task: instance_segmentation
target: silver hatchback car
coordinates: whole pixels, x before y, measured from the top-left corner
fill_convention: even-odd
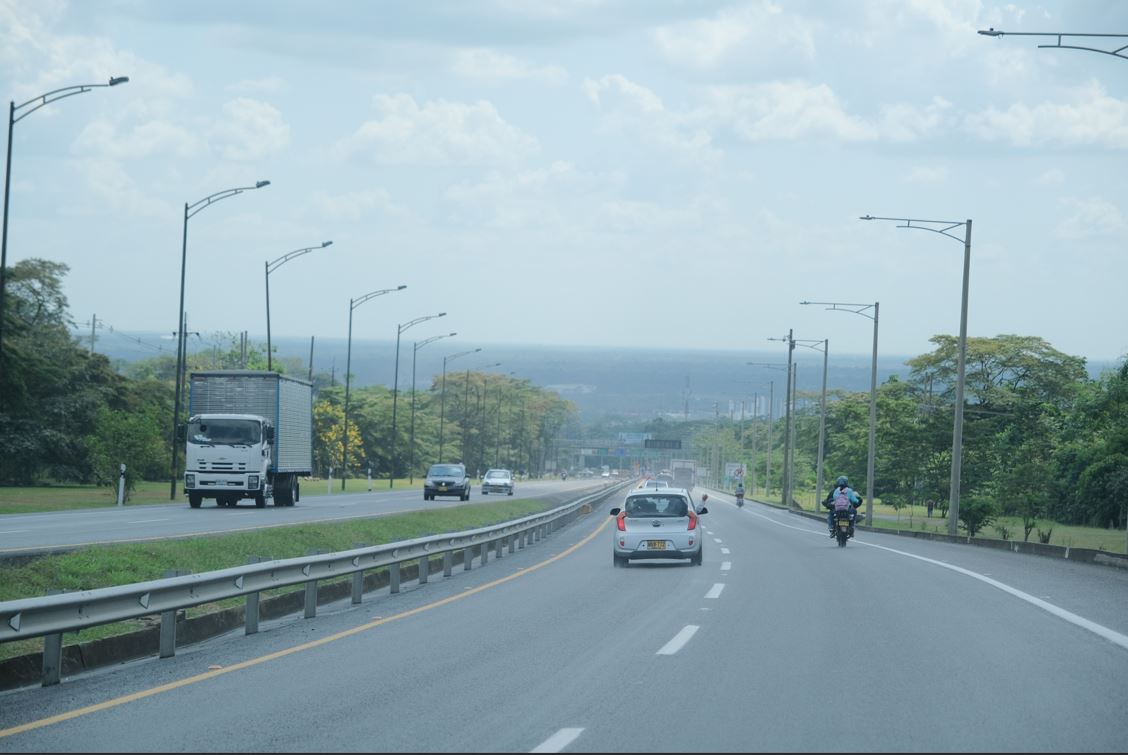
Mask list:
[[[708,513],[707,507],[696,507],[689,492],[683,488],[637,488],[628,493],[622,507],[611,508],[610,514],[615,517],[616,528],[613,532],[613,562],[616,567],[627,566],[631,559],[675,559],[688,560],[694,565],[701,565],[703,560],[701,523],[698,516]]]

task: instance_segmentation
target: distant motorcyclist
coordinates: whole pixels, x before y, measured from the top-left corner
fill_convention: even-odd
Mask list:
[[[827,523],[830,536],[834,538],[836,534],[834,524],[835,510],[842,505],[850,507],[850,517],[852,524],[855,519],[857,509],[861,503],[861,499],[849,485],[847,476],[843,475],[837,478],[836,485],[828,494],[823,503],[824,507],[828,508]]]
[[[737,502],[738,506],[742,506],[743,504],[745,492],[744,487],[742,482],[738,482],[735,489],[735,495]]]

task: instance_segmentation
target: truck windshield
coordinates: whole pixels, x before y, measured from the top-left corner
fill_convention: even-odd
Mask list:
[[[189,442],[199,444],[232,445],[250,445],[259,443],[261,439],[261,428],[260,423],[250,420],[228,419],[208,419],[188,422],[188,436]]]

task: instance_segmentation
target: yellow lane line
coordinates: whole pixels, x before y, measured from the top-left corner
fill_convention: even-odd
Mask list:
[[[600,533],[610,520],[606,519],[590,534],[574,545],[560,553],[543,561],[496,580],[434,602],[388,617],[378,619],[333,635],[242,662],[220,669],[216,669],[177,681],[112,699],[100,703],[6,729],[0,729],[0,738],[6,737],[55,724],[150,697],[226,674],[255,666],[293,654],[307,650],[363,632],[393,621],[409,617],[462,599],[513,580],[537,570],[569,555],[588,543]]]

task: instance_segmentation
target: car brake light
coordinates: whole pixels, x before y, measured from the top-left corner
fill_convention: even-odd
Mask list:
[[[625,520],[626,512],[624,511],[616,518],[617,528],[620,531],[625,531]]]
[[[696,529],[697,523],[697,516],[695,512],[691,509],[688,513],[689,519],[688,530],[691,531]]]

